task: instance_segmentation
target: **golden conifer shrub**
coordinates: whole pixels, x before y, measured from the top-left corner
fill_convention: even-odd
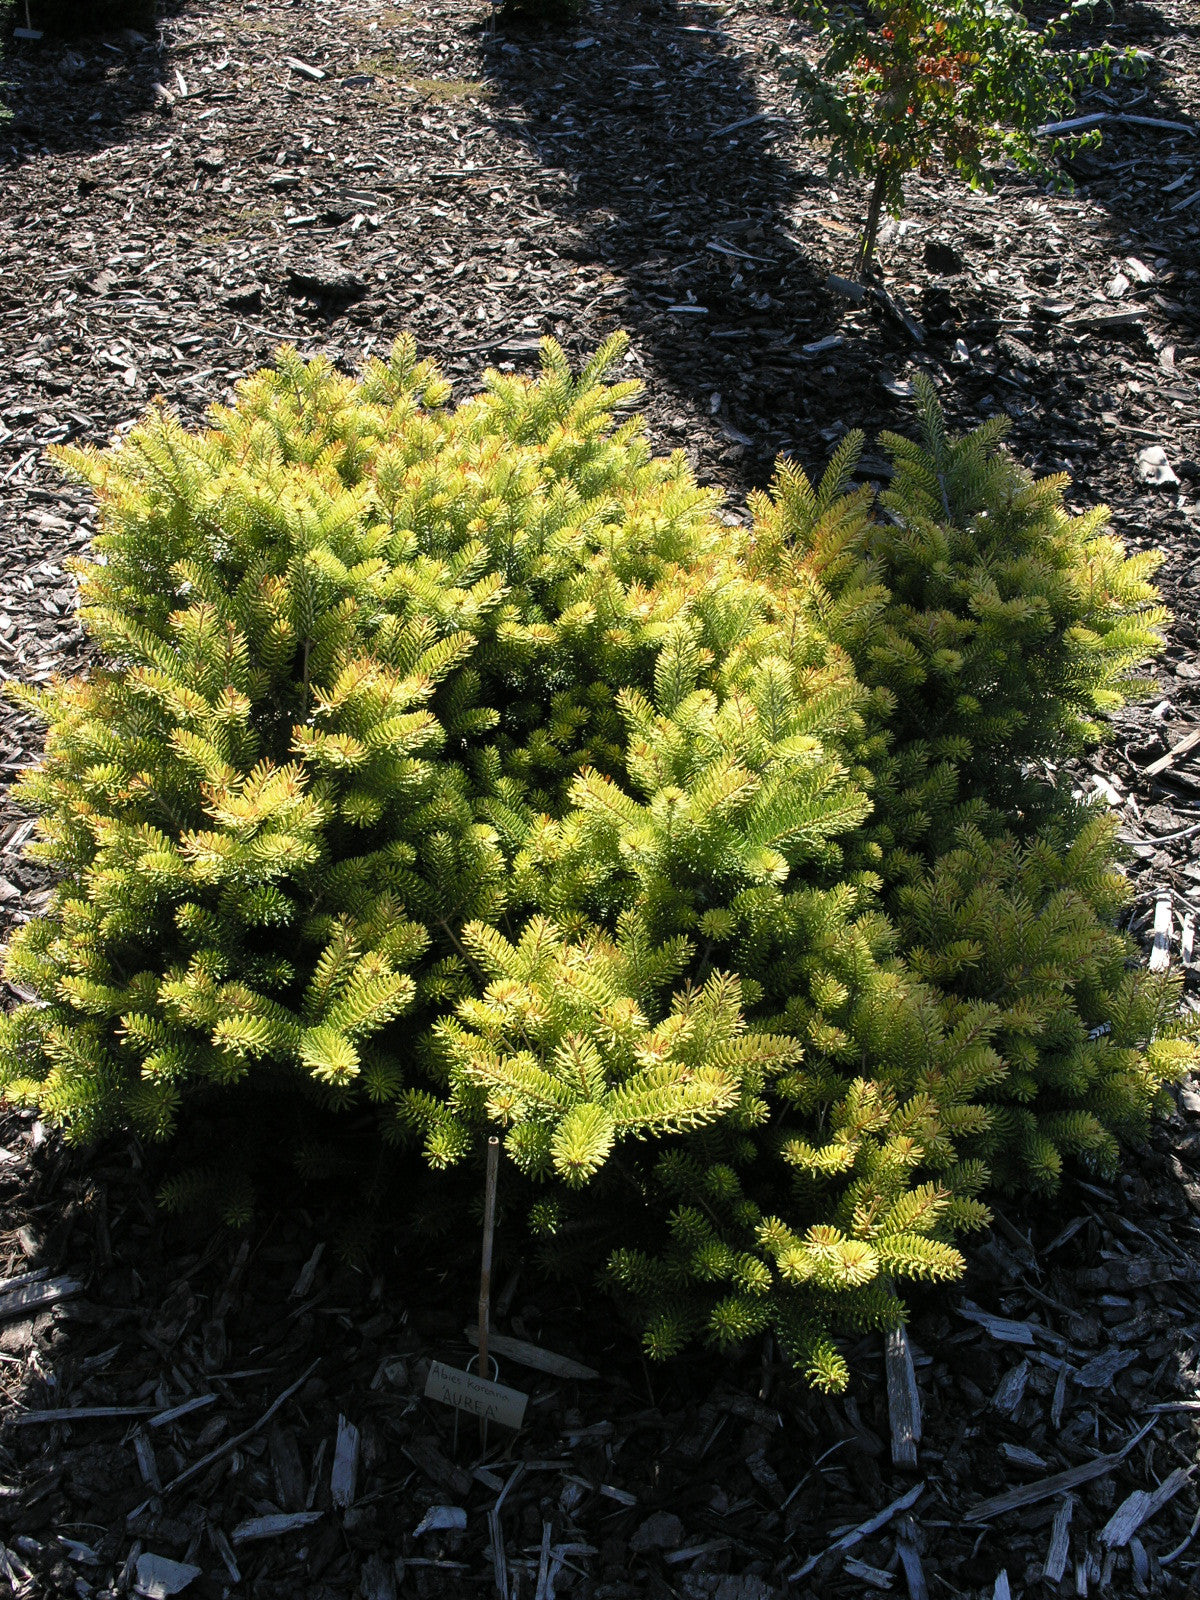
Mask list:
[[[898,468],[885,519],[852,480],[856,440],[840,449],[819,487],[785,467],[748,528],[731,524],[679,455],[655,459],[637,420],[617,420],[638,386],[605,381],[626,347],[617,336],[576,377],[552,340],[536,380],[488,373],[481,394],[454,408],[446,383],[405,338],[355,380],[286,349],[194,434],[161,406],[111,450],[58,452],[98,498],[102,531],[82,574],[81,616],[101,663],[82,678],[19,694],[48,726],[45,758],[17,791],[40,820],[36,854],[60,874],[52,901],[8,946],[7,975],[38,994],[0,1024],[0,1085],[83,1141],[125,1126],[164,1140],[240,1081],[327,1108],[374,1105],[384,1138],[417,1142],[436,1172],[469,1158],[489,1129],[502,1130],[544,1249],[568,1253],[581,1237],[662,1357],[698,1336],[723,1347],[772,1327],[811,1381],[834,1389],[847,1377],[838,1333],[896,1322],[905,1280],[957,1277],[956,1235],[985,1223],[988,1178],[1054,1183],[1065,1157],[1111,1166],[1181,1062],[1168,986],[1135,972],[1113,922],[1120,891],[1110,829],[1037,783],[1036,760],[1117,703],[1161,625],[1144,560],[1128,560],[1095,519],[1067,519],[1059,485],[1033,485],[999,449],[995,430],[952,442],[925,390],[922,443],[892,442]]]

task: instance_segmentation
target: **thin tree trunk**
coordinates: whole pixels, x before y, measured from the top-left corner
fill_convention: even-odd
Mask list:
[[[876,175],[871,194],[866,222],[855,263],[855,269],[860,279],[864,279],[868,274],[872,265],[887,183],[887,173],[885,168],[880,168]]]

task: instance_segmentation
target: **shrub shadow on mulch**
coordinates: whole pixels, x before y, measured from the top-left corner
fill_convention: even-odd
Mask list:
[[[31,4],[31,21],[44,32],[41,41],[8,38],[3,49],[1,97],[13,117],[0,125],[0,162],[10,165],[37,154],[92,148],[99,150],[126,137],[127,126],[148,110],[170,107],[174,91],[169,79],[162,28],[186,8],[186,0],[167,0],[166,5],[126,5],[117,0],[102,6],[49,3],[42,12]],[[24,27],[24,0],[18,0],[12,19]]]
[[[761,454],[757,477],[769,469],[777,444],[766,447],[750,417],[764,376],[773,389],[781,372],[798,375],[800,343],[820,338],[839,307],[824,285],[828,270],[796,233],[790,210],[821,178],[822,157],[810,169],[780,153],[791,128],[763,100],[750,63],[715,12],[662,0],[620,11],[618,31],[607,8],[592,36],[587,25],[526,30],[512,22],[480,28],[487,73],[496,101],[522,128],[546,165],[549,198],[565,226],[579,233],[578,260],[602,262],[614,276],[614,305],[659,384],[723,420],[728,441]]]
[[[795,101],[763,68],[789,21],[748,38],[717,10],[664,0],[644,7],[607,7],[573,25],[524,30],[516,22],[482,23],[478,33],[494,95],[544,162],[548,182],[541,196],[580,237],[579,260],[601,260],[614,276],[612,305],[663,389],[686,404],[673,431],[686,444],[710,411],[725,439],[725,469],[761,484],[780,449],[818,467],[849,419],[871,432],[894,423],[896,391],[882,392],[913,360],[940,365],[949,405],[970,417],[996,372],[951,362],[958,336],[975,352],[1007,328],[1047,362],[1060,334],[1053,319],[1087,311],[1075,253],[1038,227],[994,254],[993,234],[1000,212],[950,185],[913,177],[905,221],[923,245],[883,246],[889,283],[916,276],[911,309],[930,337],[920,346],[875,307],[857,312],[825,287],[830,265],[847,270],[858,213],[828,194],[824,155],[795,135]],[[1102,147],[1071,164],[1080,197],[1103,208],[1099,231],[1117,256],[1143,254],[1161,281],[1130,286],[1128,305],[1158,293],[1171,332],[1194,335],[1200,312],[1185,269],[1200,208],[1172,210],[1196,185],[1163,196],[1164,184],[1189,168],[1161,163],[1190,154],[1195,139],[1136,124],[1106,123]],[[1104,110],[1194,124],[1186,65],[1197,30],[1140,0],[1082,27],[1080,35],[1170,55],[1140,80],[1121,78],[1080,102],[1080,113]],[[1024,428],[1040,471],[1075,465],[1049,429]],[[1009,390],[989,399],[1021,416],[1022,356],[1005,350],[996,363]],[[924,242],[938,235],[938,214],[951,245],[969,245],[967,269],[944,274]],[[1095,330],[1084,320],[1080,358],[1089,367],[1096,343],[1143,345],[1142,328]],[[999,176],[1004,211],[1039,202],[1038,187],[1015,173]],[[1013,271],[1030,273],[1034,314],[1014,319]],[[1111,449],[1111,436],[1076,421],[1076,436],[1089,456]],[[975,276],[978,261],[998,265],[1004,293]],[[859,186],[839,185],[844,201]]]
[[[914,1293],[910,1337],[925,1425],[915,1469],[893,1466],[880,1337],[848,1342],[852,1389],[834,1400],[803,1389],[771,1342],[727,1358],[703,1351],[650,1368],[607,1300],[549,1281],[521,1245],[521,1219],[501,1205],[494,1293],[495,1328],[568,1360],[557,1372],[537,1371],[500,1346],[500,1379],[530,1395],[523,1433],[479,1432],[423,1396],[430,1359],[464,1367],[477,1287],[479,1173],[464,1172],[443,1218],[414,1202],[379,1213],[375,1245],[346,1261],[344,1207],[330,1204],[328,1186],[278,1174],[243,1231],[162,1217],[152,1194],[173,1163],[125,1141],[75,1154],[20,1115],[0,1120],[0,1230],[9,1278],[23,1270],[63,1298],[0,1324],[0,1354],[8,1400],[0,1441],[0,1533],[19,1582],[27,1568],[38,1592],[75,1593],[80,1575],[97,1590],[125,1592],[143,1557],[198,1567],[189,1593],[212,1600],[238,1582],[258,1600],[390,1600],[501,1589],[530,1596],[546,1557],[573,1570],[572,1593],[615,1600],[651,1595],[758,1600],[861,1593],[861,1563],[898,1576],[901,1563],[931,1584],[990,1594],[1002,1570],[1016,1589],[1039,1579],[1066,1489],[980,1518],[987,1497],[1087,1466],[1070,1519],[1070,1559],[1105,1579],[1098,1592],[1124,1593],[1147,1558],[1179,1593],[1197,1565],[1156,1566],[1186,1538],[1195,1503],[1187,1491],[1164,1498],[1132,1551],[1098,1535],[1128,1494],[1164,1481],[1195,1455],[1197,1183],[1200,1096],[1191,1091],[1116,1185],[1069,1182],[1056,1205],[1003,1204],[996,1228],[973,1248],[966,1291]],[[849,1527],[875,1518],[878,1530],[819,1562],[797,1586],[786,1582]],[[430,1506],[460,1508],[439,1527],[416,1534]],[[1151,1422],[1136,1448],[1095,1472]],[[909,1509],[878,1517],[923,1483]]]

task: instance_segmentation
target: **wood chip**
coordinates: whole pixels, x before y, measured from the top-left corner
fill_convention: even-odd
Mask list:
[[[0,1322],[24,1316],[82,1292],[82,1283],[67,1276],[60,1276],[37,1283],[28,1283],[22,1287],[11,1288],[6,1292],[0,1294]]]
[[[360,1450],[360,1434],[358,1428],[344,1416],[339,1416],[337,1436],[330,1486],[331,1496],[334,1506],[342,1510],[348,1509],[354,1502],[356,1492]]]
[[[413,1532],[415,1538],[430,1532],[453,1530],[464,1530],[467,1526],[467,1511],[459,1506],[436,1505],[428,1508]]]
[[[969,1523],[986,1521],[1016,1509],[1065,1494],[1083,1484],[1104,1476],[1115,1469],[1157,1423],[1153,1420],[1143,1426],[1119,1451],[1102,1456],[1034,1483],[1013,1488],[979,1502],[964,1513],[962,1520]]]
[[[221,1529],[210,1525],[208,1532],[214,1546],[228,1574],[231,1583],[236,1585],[241,1582],[241,1573],[227,1536]]]
[[[1178,742],[1164,755],[1148,765],[1143,770],[1145,777],[1154,777],[1169,769],[1177,759],[1195,749],[1200,743],[1200,729],[1194,729]]]
[[[905,1330],[903,1326],[884,1333],[885,1367],[893,1465],[916,1468],[922,1429],[921,1402],[910,1348]]]
[[[789,1576],[788,1582],[797,1582],[809,1574],[823,1558],[851,1549],[884,1527],[895,1517],[908,1510],[916,1504],[925,1489],[925,1484],[923,1480],[875,1515],[848,1531],[823,1551],[810,1556],[798,1570]]]
[[[1173,926],[1172,903],[1171,897],[1168,893],[1159,896],[1156,902],[1153,933],[1153,942],[1148,964],[1150,972],[1165,971],[1169,966]]]
[[[290,1294],[290,1298],[301,1299],[308,1295],[311,1290],[317,1270],[325,1249],[325,1244],[322,1240],[315,1247],[300,1272]]]
[[[189,1563],[178,1562],[160,1555],[147,1553],[139,1556],[135,1564],[136,1581],[134,1592],[148,1600],[165,1600],[184,1590],[200,1575],[202,1569]]]
[[[1024,1360],[1006,1372],[999,1385],[992,1400],[992,1406],[1002,1414],[1011,1416],[1016,1411],[1024,1397],[1030,1371],[1029,1360]]]
[[[144,1484],[156,1492],[162,1488],[155,1451],[146,1433],[140,1428],[133,1433],[133,1444],[139,1472]]]
[[[514,1361],[519,1365],[565,1379],[596,1380],[601,1376],[597,1370],[575,1360],[544,1349],[527,1341],[489,1331],[488,1346],[492,1354]],[[477,1324],[464,1328],[464,1334],[474,1347],[478,1342]]]
[[[361,1600],[397,1600],[397,1589],[393,1566],[379,1551],[371,1553],[363,1564],[359,1590]]]
[[[843,1569],[846,1574],[879,1590],[886,1591],[892,1589],[893,1575],[889,1572],[849,1556],[844,1563]]]
[[[1087,1389],[1098,1389],[1107,1387],[1118,1373],[1137,1359],[1137,1351],[1129,1349],[1123,1350],[1114,1347],[1102,1353],[1088,1362],[1071,1376],[1076,1387]]]
[[[150,1417],[147,1426],[155,1429],[171,1425],[185,1417],[214,1403],[218,1397],[213,1394],[199,1394],[191,1397],[178,1405],[159,1412]]]
[[[70,1406],[54,1409],[32,1410],[4,1416],[5,1425],[14,1427],[77,1422],[91,1420],[128,1419],[153,1415],[155,1408],[151,1406]]]
[[[999,1454],[1008,1462],[1023,1469],[1044,1471],[1047,1464],[1045,1459],[1029,1448],[1006,1441],[1002,1441],[999,1447]]]
[[[1043,1568],[1043,1578],[1053,1584],[1062,1580],[1068,1560],[1070,1544],[1070,1529],[1075,1503],[1074,1497],[1068,1494],[1060,1502],[1055,1511],[1049,1546]]]
[[[403,1454],[433,1482],[447,1489],[457,1498],[465,1499],[471,1490],[472,1482],[471,1475],[451,1461],[434,1445],[427,1440],[413,1438],[404,1443]]]
[[[1082,131],[1108,123],[1141,126],[1168,132],[1196,135],[1198,130],[1194,124],[1114,111],[1103,111],[1089,113],[1065,120],[1040,126],[1037,131],[1042,136],[1058,136]]]
[[[896,1552],[905,1577],[910,1600],[929,1600],[929,1590],[920,1553],[916,1543],[907,1538],[899,1538],[896,1545]]]
[[[1063,326],[1086,328],[1099,332],[1116,331],[1140,325],[1150,314],[1145,306],[1129,306],[1119,311],[1097,308],[1080,312],[1066,320]]]
[[[324,71],[296,57],[289,56],[284,58],[284,63],[294,72],[312,81],[318,82],[324,80],[326,76]]]
[[[769,113],[757,113],[751,116],[746,117],[728,124],[714,131],[709,137],[714,138],[719,138],[774,119]]]
[[[1046,1331],[1031,1323],[997,1316],[983,1310],[969,1301],[963,1300],[957,1309],[961,1316],[978,1324],[993,1338],[1000,1342],[1026,1346],[1034,1345],[1037,1333]]]
[[[1056,1430],[1061,1426],[1065,1406],[1068,1380],[1070,1368],[1065,1360],[1060,1363],[1057,1375],[1051,1403],[1051,1424]]]
[[[230,1539],[234,1545],[250,1543],[280,1537],[307,1527],[320,1520],[323,1514],[320,1510],[270,1514],[248,1519],[234,1528]]]
[[[837,274],[830,274],[826,280],[826,287],[832,292],[850,300],[857,304],[862,304],[867,298],[868,290],[866,286],[858,281],[846,278]]]
[[[1151,1520],[1187,1483],[1196,1469],[1192,1467],[1177,1467],[1153,1493],[1136,1489],[1126,1498],[1112,1515],[1099,1534],[1100,1541],[1111,1549],[1124,1547],[1145,1523]]]

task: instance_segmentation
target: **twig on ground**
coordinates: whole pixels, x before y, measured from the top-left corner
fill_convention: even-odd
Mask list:
[[[1081,131],[1107,123],[1141,126],[1174,132],[1186,133],[1195,136],[1198,130],[1194,125],[1186,123],[1125,113],[1104,111],[1090,113],[1055,123],[1042,125],[1037,131],[1039,135],[1052,136]]]
[[[884,1527],[895,1517],[910,1509],[915,1505],[926,1487],[923,1480],[873,1517],[851,1529],[824,1550],[809,1557],[798,1570],[788,1576],[788,1583],[798,1581],[808,1575],[822,1559],[851,1549]]]
[[[969,1523],[986,1521],[1003,1514],[1067,1492],[1103,1476],[1116,1468],[1157,1423],[1157,1418],[1145,1424],[1121,1449],[1039,1481],[1009,1490],[979,1502],[964,1513],[962,1520]]]
[[[161,1491],[163,1495],[169,1494],[199,1474],[214,1462],[229,1454],[264,1428],[284,1404],[303,1387],[321,1362],[319,1357],[309,1365],[297,1380],[282,1392],[255,1423],[245,1430],[222,1443],[183,1471],[165,1485]]]

